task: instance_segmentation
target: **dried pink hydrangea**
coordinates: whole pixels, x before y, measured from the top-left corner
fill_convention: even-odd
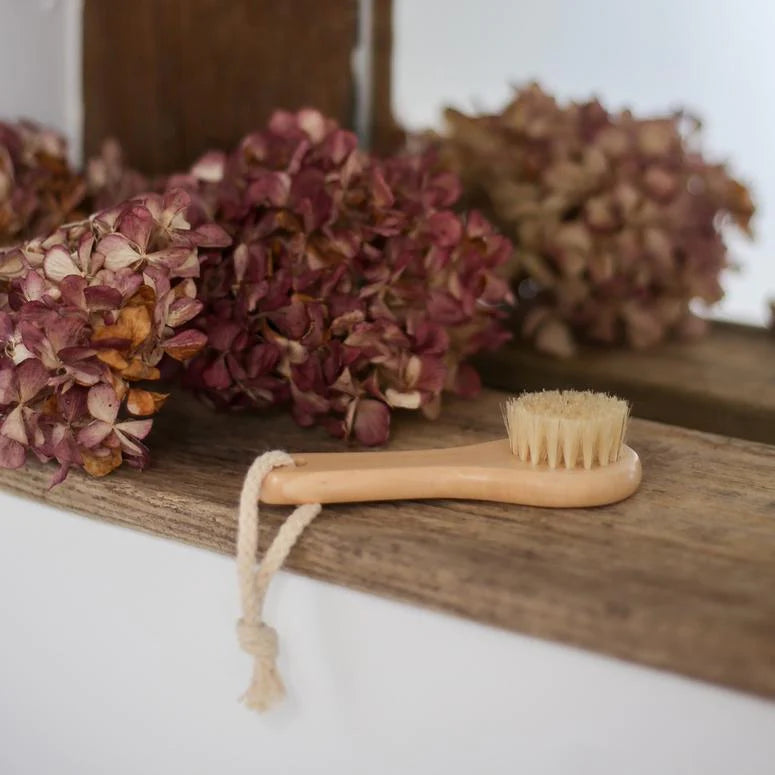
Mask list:
[[[43,234],[48,234],[66,221],[75,218],[87,192],[83,178],[71,167],[68,159],[66,142],[60,134],[28,121],[0,122],[0,246],[7,246]]]
[[[170,184],[186,186],[194,195],[199,217],[216,219],[234,238],[233,250],[204,258],[199,297],[206,306],[197,323],[208,334],[208,346],[187,368],[186,384],[224,408],[264,407],[290,401],[294,418],[303,425],[321,423],[337,436],[354,437],[364,444],[380,444],[388,438],[391,408],[421,409],[428,417],[437,414],[444,388],[470,394],[478,388],[478,376],[463,360],[478,350],[499,345],[509,336],[500,325],[503,304],[511,300],[508,286],[495,272],[508,258],[512,246],[477,212],[462,217],[450,209],[460,195],[457,178],[436,168],[430,155],[379,160],[359,150],[355,136],[312,109],[296,113],[276,112],[265,130],[247,136],[232,153],[207,153],[186,175],[174,176]]]
[[[108,138],[103,142],[97,155],[90,158],[86,164],[85,175],[90,205],[94,211],[106,209],[135,196],[164,187],[165,181],[151,180],[127,164],[120,143],[114,138]]]
[[[184,216],[190,200],[185,192],[171,191],[164,195],[143,196],[0,254],[0,467],[21,467],[30,452],[41,461],[56,460],[60,466],[53,482],[61,481],[71,467],[81,467],[96,477],[108,473],[123,462],[142,469],[149,455],[143,441],[151,429],[153,415],[167,396],[146,389],[141,382],[158,380],[164,357],[185,361],[198,352],[206,341],[203,333],[189,326],[202,307],[195,295],[201,257],[211,248],[228,244],[229,238],[217,225],[204,223],[192,229]]]
[[[522,335],[533,339],[539,348],[559,354],[569,354],[578,340],[641,347],[651,345],[670,335],[691,336],[703,332],[705,323],[691,314],[692,301],[713,304],[723,296],[719,274],[729,265],[722,227],[730,222],[747,234],[754,209],[747,190],[720,165],[707,162],[692,146],[697,125],[682,114],[640,120],[628,112],[610,114],[598,101],[562,106],[535,84],[519,92],[500,114],[470,116],[448,109],[446,136],[436,139],[444,163],[461,176],[468,199],[486,209],[516,242],[512,278],[518,290]]]

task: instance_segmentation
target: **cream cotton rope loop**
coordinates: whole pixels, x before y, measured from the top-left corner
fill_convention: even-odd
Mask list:
[[[266,710],[285,695],[285,689],[276,667],[278,644],[276,631],[263,621],[263,605],[267,589],[273,575],[282,565],[299,536],[307,526],[320,512],[321,504],[306,504],[298,506],[281,526],[257,569],[257,563],[260,490],[263,480],[273,468],[294,465],[293,459],[285,452],[278,450],[262,454],[252,464],[245,477],[239,503],[237,547],[237,569],[243,617],[237,622],[238,640],[242,649],[254,658],[253,674],[250,685],[242,698],[247,706],[260,712]]]

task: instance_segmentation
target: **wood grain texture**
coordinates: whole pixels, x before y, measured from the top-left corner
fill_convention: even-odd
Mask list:
[[[620,504],[595,509],[553,510],[461,501],[397,502],[328,506],[291,552],[288,567],[310,576],[431,607],[509,629],[567,643],[775,698],[775,448],[636,420],[628,440],[643,458],[644,480],[638,494]],[[291,451],[341,450],[341,444],[317,430],[300,430],[285,414],[223,418],[182,395],[167,404],[150,439],[157,463],[145,472],[121,471],[101,481],[74,474],[60,487],[45,491],[52,470],[35,464],[20,472],[0,471],[0,486],[78,512],[230,554],[234,552],[236,504],[243,474],[256,454],[279,445]],[[498,408],[504,395],[488,390],[475,402],[451,400],[436,423],[406,416],[396,419],[392,448],[409,449],[483,441],[503,434]],[[262,510],[261,544],[264,548],[288,508]]]
[[[354,90],[350,58],[357,38],[357,0],[163,0],[84,0],[83,81],[86,155],[96,152],[105,136],[116,136],[124,145],[129,162],[146,172],[158,173],[186,168],[201,152],[211,147],[230,148],[243,134],[262,125],[275,108],[296,109],[311,104],[348,126],[352,125]]]
[[[385,154],[400,148],[404,141],[405,135],[393,116],[392,86],[393,28],[393,15],[392,0],[373,0],[372,61],[372,110],[371,147],[376,153]]]
[[[558,359],[539,354],[525,345],[513,344],[481,357],[477,364],[486,383],[495,388],[515,391],[549,388],[588,388],[613,392],[632,401],[635,416],[720,434],[775,444],[775,337],[764,329],[725,323],[715,323],[707,337],[694,343],[669,343],[647,351],[586,349],[571,359]]]

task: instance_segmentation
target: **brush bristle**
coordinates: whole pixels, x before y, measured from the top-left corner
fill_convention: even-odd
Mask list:
[[[564,465],[567,469],[580,465],[589,470],[594,465],[604,466],[619,460],[629,415],[629,406],[626,401],[610,395],[588,391],[555,391],[530,392],[508,399],[502,409],[512,451],[521,461],[536,464],[547,464],[551,469]]]

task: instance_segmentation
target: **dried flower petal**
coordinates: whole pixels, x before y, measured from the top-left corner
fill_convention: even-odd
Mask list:
[[[358,402],[353,421],[353,432],[356,438],[360,443],[371,446],[385,443],[389,437],[390,419],[390,413],[388,408],[384,403],[370,399],[366,399]]]
[[[16,469],[22,466],[26,458],[26,450],[25,445],[14,440],[4,435],[0,434],[0,467],[10,469]]]
[[[207,337],[203,332],[189,329],[166,340],[163,345],[164,351],[176,360],[181,361],[185,361],[191,358],[203,349],[207,341]]]
[[[137,416],[147,416],[155,414],[163,405],[170,394],[167,394],[133,388],[128,391],[127,398],[127,408],[130,413]]]
[[[97,455],[92,454],[86,451],[82,451],[83,469],[93,477],[101,477],[110,473],[122,464],[122,457],[121,450],[116,448],[108,448],[105,454]]]

